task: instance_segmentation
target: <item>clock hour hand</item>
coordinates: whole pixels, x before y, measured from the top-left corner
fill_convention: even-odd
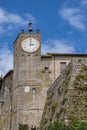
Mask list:
[[[35,45],[30,43],[29,46],[33,46]]]
[[[32,46],[35,44],[30,44]]]

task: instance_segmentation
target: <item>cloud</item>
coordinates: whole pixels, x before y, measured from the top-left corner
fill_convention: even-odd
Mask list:
[[[34,24],[35,20],[35,16],[34,18],[31,14],[27,14],[27,13],[23,15],[23,17],[19,15],[14,13],[10,13],[5,10],[1,8],[0,9],[0,33],[6,32],[10,29],[11,30],[15,29],[15,27],[27,25],[25,24],[29,24],[28,23],[30,19]]]
[[[9,70],[13,69],[13,54],[12,53],[6,44],[3,45],[5,46],[0,49],[0,75],[3,74],[3,75],[7,73]]]
[[[86,8],[87,4],[87,0],[82,0],[81,2],[82,6],[85,6]]]
[[[44,43],[46,44],[42,44],[42,53],[52,52],[56,53],[54,52],[59,53],[74,53],[75,51],[75,47],[67,42],[66,42],[62,40],[49,40]]]
[[[20,16],[16,14],[12,14],[7,12],[1,8],[0,9],[0,24],[7,23],[13,23],[20,24],[18,23],[23,24],[25,24],[26,20],[25,22]]]
[[[82,14],[81,14],[79,9],[73,8],[63,8],[59,13],[63,19],[67,21],[69,24],[77,28],[77,29],[84,30],[85,28],[84,18]]]

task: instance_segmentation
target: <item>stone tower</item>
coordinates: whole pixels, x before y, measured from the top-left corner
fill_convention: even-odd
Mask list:
[[[40,123],[42,116],[47,95],[47,91],[49,87],[51,87],[53,82],[55,83],[57,78],[65,69],[68,64],[71,60],[72,59],[87,58],[87,54],[69,54],[53,53],[41,54],[41,34],[39,30],[36,30],[36,32],[33,32],[32,25],[31,21],[29,24],[29,29],[27,33],[23,30],[19,33],[14,42],[14,65],[13,63],[14,68],[7,73],[2,80],[2,84],[0,90],[2,92],[3,100],[4,104],[1,107],[1,115],[0,119],[2,123],[3,130],[20,130],[21,127],[26,127],[27,130],[35,130],[39,129]],[[43,120],[45,124],[46,124],[46,120]],[[0,97],[0,98],[2,102],[2,97]],[[50,105],[51,102],[47,104]],[[10,86],[10,90],[9,92],[9,88]]]
[[[36,32],[33,32],[32,25],[31,21],[29,24],[29,32],[25,33],[23,29],[20,34],[19,34],[14,42],[14,64],[13,83],[13,108],[14,112],[13,121],[13,130],[18,130],[20,126],[28,126],[29,130],[35,130],[39,128],[39,125],[44,107],[45,98],[44,94],[46,95],[47,88],[45,91],[42,85],[42,81],[41,74],[42,74],[41,67],[41,34],[39,30],[36,30]]]

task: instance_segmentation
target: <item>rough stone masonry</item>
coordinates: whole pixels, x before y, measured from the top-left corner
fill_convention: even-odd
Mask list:
[[[60,122],[69,123],[69,119],[71,116],[75,116],[76,117],[81,121],[87,121],[87,60],[85,59],[72,59],[72,60],[69,64],[64,72],[59,76],[48,90],[47,93],[47,97],[45,106],[44,110],[40,127],[41,130],[47,129],[47,128],[50,124],[51,123],[55,122],[55,121],[59,120]]]

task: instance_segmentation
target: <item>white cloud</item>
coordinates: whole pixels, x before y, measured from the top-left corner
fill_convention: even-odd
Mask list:
[[[6,44],[5,43],[4,48],[3,46],[0,50],[0,76],[2,74],[6,74],[9,70],[13,69],[13,54],[12,53]]]
[[[84,18],[82,14],[81,14],[79,9],[73,8],[63,8],[59,13],[64,20],[65,18],[66,22],[67,20],[69,24],[79,29],[84,30],[85,28]]]
[[[75,47],[67,42],[66,42],[62,40],[49,40],[45,42],[46,43],[42,45],[42,53],[52,52],[57,53],[74,53],[75,51]]]
[[[8,31],[9,29],[12,30],[14,26],[14,28],[15,30],[15,27],[20,26],[22,26],[28,24],[29,20],[30,20],[34,23],[35,22],[35,18],[30,14],[24,14],[24,15],[22,18],[20,15],[12,13],[10,13],[5,10],[1,8],[0,9],[0,33]]]

